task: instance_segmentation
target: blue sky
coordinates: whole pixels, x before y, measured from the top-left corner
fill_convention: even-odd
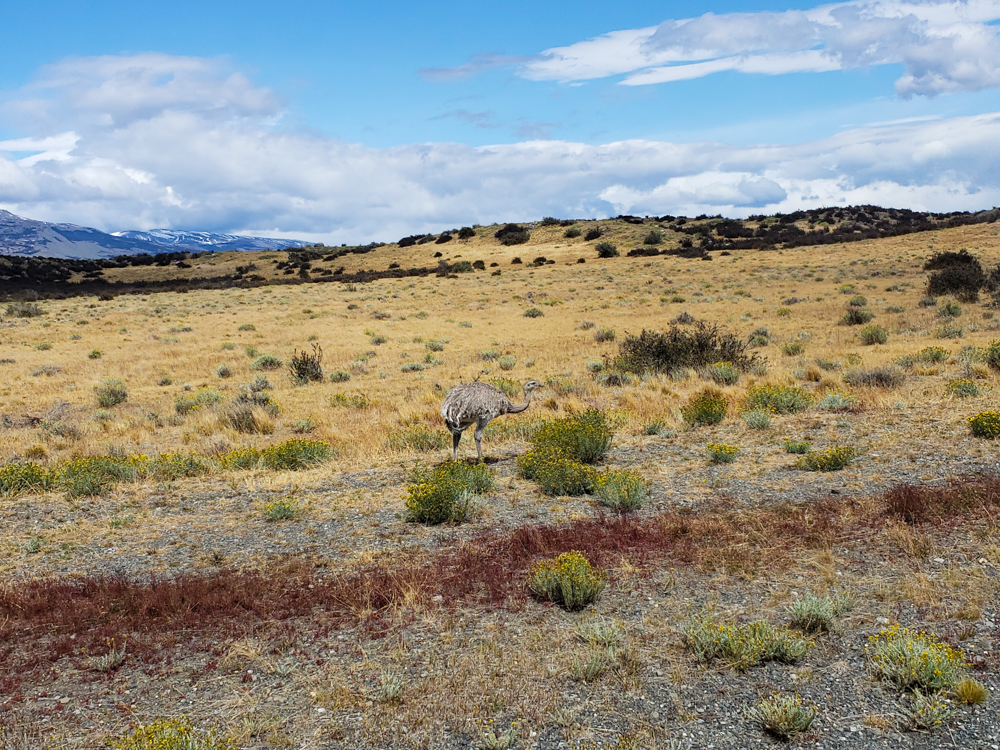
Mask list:
[[[867,202],[931,210],[974,210],[1000,204],[1000,0],[812,4],[539,2],[470,3],[179,2],[155,4],[39,1],[5,8],[5,37],[0,49],[0,207],[34,218],[79,223],[110,230],[162,227],[255,233],[336,242],[358,242],[481,222],[537,219],[544,215],[585,217],[632,213],[719,213],[735,216],[821,205]]]

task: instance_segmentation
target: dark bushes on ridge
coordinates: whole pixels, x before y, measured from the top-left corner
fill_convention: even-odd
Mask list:
[[[501,244],[506,246],[526,243],[530,237],[530,231],[527,229],[517,224],[509,223],[498,229],[495,233],[495,237],[499,240]]]
[[[618,356],[609,364],[613,369],[640,374],[648,371],[667,372],[684,367],[699,368],[717,362],[726,361],[743,371],[749,371],[755,364],[765,362],[760,355],[748,353],[749,345],[734,334],[725,332],[716,324],[698,323],[691,329],[682,329],[675,325],[665,332],[643,330],[639,336],[630,336],[621,342]]]

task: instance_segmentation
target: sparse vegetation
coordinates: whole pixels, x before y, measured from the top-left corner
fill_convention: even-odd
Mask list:
[[[857,454],[857,450],[849,446],[835,446],[821,451],[807,451],[797,462],[797,467],[807,471],[829,472],[841,470],[851,463]]]
[[[812,724],[816,714],[816,709],[802,704],[802,699],[798,695],[784,696],[775,694],[757,703],[748,713],[749,718],[757,723],[767,732],[783,740],[788,740],[798,734],[807,731]]]
[[[536,563],[530,574],[528,586],[532,593],[540,599],[553,602],[569,611],[578,611],[597,600],[600,596],[607,583],[607,577],[603,570],[595,570],[583,554],[575,550],[561,554],[554,559],[543,560]]]
[[[128,391],[123,381],[117,378],[106,378],[102,383],[94,387],[97,404],[103,408],[111,408],[126,402],[128,398]]]

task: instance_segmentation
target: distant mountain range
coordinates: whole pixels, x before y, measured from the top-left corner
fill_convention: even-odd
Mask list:
[[[155,254],[180,251],[199,252],[210,250],[268,250],[307,245],[304,241],[243,236],[205,232],[190,232],[161,229],[107,233],[91,228],[68,224],[57,224],[22,218],[0,209],[0,255],[33,256],[70,259],[92,259],[144,253]]]

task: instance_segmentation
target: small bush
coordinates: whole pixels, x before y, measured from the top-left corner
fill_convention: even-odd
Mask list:
[[[323,369],[321,364],[322,356],[322,348],[317,344],[313,344],[311,353],[304,351],[300,353],[295,351],[289,365],[289,375],[294,385],[304,385],[310,382],[322,382],[324,378]]]
[[[946,387],[946,394],[960,398],[965,398],[978,397],[980,394],[979,388],[975,380],[964,379],[956,379],[949,381]]]
[[[220,455],[218,459],[221,466],[226,469],[238,469],[245,470],[255,468],[261,464],[261,452],[257,448],[251,447],[244,447],[229,451]]]
[[[734,385],[739,382],[740,372],[731,362],[717,362],[706,366],[705,371],[708,377],[718,385]]]
[[[458,231],[458,236],[460,240],[470,239],[476,236],[476,232],[474,228],[470,227],[463,227]]]
[[[593,241],[599,239],[603,235],[603,231],[600,226],[595,226],[587,231],[584,237],[585,241]]]
[[[942,362],[948,359],[949,355],[948,351],[941,347],[926,347],[917,353],[917,359],[922,362],[931,363],[937,363]]]
[[[245,323],[240,325],[237,330],[239,331],[243,331],[247,332],[252,331],[257,331],[254,325],[249,323]]]
[[[33,491],[46,489],[52,480],[49,472],[37,464],[29,462],[15,461],[0,467],[0,496],[14,496]]]
[[[956,318],[962,315],[962,306],[956,302],[948,302],[938,308],[936,315],[939,317],[946,318]]]
[[[955,713],[955,709],[946,699],[945,695],[941,692],[926,694],[917,689],[912,696],[912,703],[904,707],[900,713],[901,717],[906,719],[907,728],[924,732],[928,732],[940,726],[950,719]]]
[[[926,296],[919,301],[918,304],[919,307],[924,308],[932,307],[936,306],[937,302],[936,298],[931,296]]]
[[[832,630],[835,617],[840,615],[847,611],[849,604],[849,599],[843,596],[835,597],[824,596],[820,597],[809,594],[795,602],[788,608],[788,613],[792,627],[798,628],[806,633],[828,632]]]
[[[893,626],[869,637],[865,651],[873,670],[903,689],[919,689],[932,691],[949,690],[959,683],[964,676],[967,665],[964,652],[943,643],[934,635]]]
[[[221,393],[211,388],[203,388],[196,392],[179,394],[175,399],[174,405],[175,411],[178,415],[184,416],[195,410],[203,408],[209,408],[225,400]]]
[[[697,322],[693,328],[680,328],[676,322],[683,322],[680,316],[668,331],[660,332],[643,330],[639,336],[629,335],[619,346],[619,354],[614,360],[615,369],[641,375],[647,372],[661,372],[668,373],[679,368],[701,368],[716,362],[731,362],[739,371],[750,372],[754,366],[765,361],[757,354],[747,354],[749,344],[733,334],[725,332],[716,325]]]
[[[502,245],[509,246],[526,243],[530,238],[530,231],[527,229],[517,224],[507,224],[495,232],[495,238],[499,240]]]
[[[594,491],[601,505],[623,512],[638,510],[649,496],[645,480],[638,474],[625,470],[609,470],[598,475],[594,481]]]
[[[216,368],[216,376],[222,379],[227,379],[233,376],[234,372],[230,366],[226,365],[221,365]]]
[[[88,359],[98,359],[102,358],[103,354],[100,350],[95,350],[91,351],[88,355]]]
[[[706,388],[687,402],[681,410],[683,420],[688,424],[693,426],[718,424],[724,419],[728,410],[728,404],[723,394],[715,388]]]
[[[118,482],[136,480],[148,466],[148,459],[144,456],[130,456],[122,459],[112,456],[93,457],[72,459],[60,465],[54,473],[55,484],[66,491],[72,496],[85,496],[100,495],[110,491]]]
[[[595,570],[583,554],[577,551],[572,551],[561,554],[553,560],[542,560],[534,566],[529,576],[528,587],[537,598],[546,601],[551,601],[569,611],[579,611],[599,598],[607,582],[607,575],[601,570]]]
[[[6,315],[11,317],[20,318],[30,318],[42,316],[46,313],[43,308],[35,302],[27,301],[15,301],[8,304],[6,310]]]
[[[516,366],[517,360],[516,356],[512,355],[504,355],[498,358],[498,365],[502,371],[510,371]]]
[[[979,262],[965,263],[943,268],[932,273],[929,278],[926,291],[929,296],[938,297],[946,295],[952,295],[961,302],[973,303],[978,301],[980,290],[987,285],[987,278]]]
[[[766,346],[770,344],[770,333],[766,327],[758,327],[748,336],[748,346],[756,348]]]
[[[613,342],[616,338],[616,333],[614,329],[606,327],[601,327],[594,333],[594,340],[598,343]]]
[[[532,440],[533,447],[552,447],[563,451],[569,458],[587,464],[593,464],[602,458],[610,448],[613,436],[613,432],[602,412],[592,409],[546,423],[535,434]]]
[[[831,412],[847,412],[857,409],[859,405],[858,399],[852,395],[835,392],[829,392],[816,404],[816,409],[820,411]]]
[[[782,353],[787,356],[796,356],[801,355],[804,351],[804,347],[799,341],[790,341],[792,342],[787,342],[781,346]]]
[[[888,338],[888,334],[884,328],[878,325],[865,325],[858,333],[858,337],[863,345],[885,344]]]
[[[266,521],[274,522],[294,519],[298,513],[299,507],[297,501],[292,498],[283,498],[264,505],[263,514]]]
[[[538,308],[532,307],[527,310],[523,313],[523,317],[532,318],[537,318],[543,316],[543,312]]]
[[[480,352],[480,357],[483,361],[488,362],[496,360],[500,355],[498,351],[494,349],[488,349]]]
[[[870,322],[876,317],[874,313],[867,308],[848,307],[844,315],[840,320],[840,325],[851,326],[864,325]]]
[[[261,461],[266,468],[273,470],[301,470],[324,462],[335,456],[336,452],[330,444],[324,441],[298,438],[292,438],[279,444],[268,446],[261,453]]]
[[[868,302],[866,298],[859,294],[855,295],[846,303],[848,307],[857,308],[864,308],[868,306]]]
[[[153,477],[163,480],[171,480],[184,477],[194,477],[207,475],[213,470],[212,464],[206,459],[191,453],[169,452],[160,455],[151,461],[147,471]]]
[[[468,465],[456,462],[447,462],[432,469],[416,471],[408,488],[405,504],[409,521],[428,524],[457,523],[466,520],[471,513],[473,496],[491,491],[493,487],[493,474],[487,467],[482,465]]]
[[[964,678],[957,683],[952,690],[952,694],[955,699],[967,705],[980,705],[986,702],[989,696],[989,693],[985,686],[973,679],[969,678]]]
[[[836,446],[820,451],[809,451],[800,458],[796,465],[800,469],[809,471],[828,472],[840,470],[850,464],[857,454],[854,448],[847,446]]]
[[[520,476],[535,481],[544,494],[552,496],[580,496],[593,491],[598,473],[592,468],[571,457],[564,451],[556,447],[536,447],[529,450],[518,459],[518,468]]]
[[[784,447],[787,453],[792,454],[807,454],[811,448],[811,444],[807,441],[798,441],[791,438],[786,438],[784,442]]]
[[[349,381],[351,378],[351,373],[346,370],[334,370],[329,376],[330,381],[336,383],[341,383]]]
[[[720,625],[711,618],[692,620],[683,628],[686,644],[700,662],[708,663],[718,659],[724,660],[731,668],[742,671],[769,661],[778,661],[784,663],[793,663],[805,656],[811,643],[787,628],[777,628],[767,621],[762,620],[741,624]]]
[[[767,385],[763,386],[750,386],[747,390],[742,406],[743,410],[766,409],[778,414],[786,414],[799,412],[809,407],[813,402],[813,397],[804,390],[793,386]]]
[[[878,367],[867,369],[853,369],[844,373],[843,380],[846,384],[855,387],[866,387],[892,389],[898,388],[905,382],[906,376],[902,371],[895,367]]]
[[[111,408],[127,401],[128,397],[128,391],[125,385],[120,379],[114,378],[107,378],[99,385],[94,387],[98,406],[105,408]]]
[[[706,446],[706,452],[711,463],[718,464],[726,464],[734,462],[739,452],[739,447],[721,443],[708,443]]]
[[[432,352],[439,352],[443,351],[448,341],[444,339],[430,339],[425,344],[425,348]]]
[[[250,370],[261,371],[272,371],[280,369],[283,365],[283,361],[272,355],[260,355],[250,365]]]
[[[614,244],[606,241],[601,241],[594,246],[599,258],[611,258],[620,256],[619,252]]]
[[[942,339],[947,339],[964,338],[964,332],[963,327],[949,324],[945,324],[935,329],[934,334],[935,338]]]
[[[569,227],[564,233],[564,237],[569,238],[575,238],[581,236],[582,233],[580,228],[576,227]]]
[[[967,420],[972,434],[977,437],[992,439],[1000,437],[1000,412],[996,411],[985,411],[970,417]]]
[[[748,717],[767,732],[782,740],[788,740],[796,735],[808,730],[816,715],[815,707],[803,706],[802,700],[798,695],[792,696],[773,695],[757,703],[748,713]]]
[[[643,244],[653,246],[661,244],[663,240],[663,234],[656,230],[652,230],[643,238]]]
[[[217,736],[214,732],[206,734],[197,731],[187,719],[183,717],[179,719],[163,719],[140,727],[133,732],[115,741],[111,746],[112,750],[227,750],[232,748],[232,742],[226,738]]]
[[[765,408],[755,408],[741,411],[740,417],[749,429],[758,430],[764,430],[770,427],[772,420],[772,410]]]

